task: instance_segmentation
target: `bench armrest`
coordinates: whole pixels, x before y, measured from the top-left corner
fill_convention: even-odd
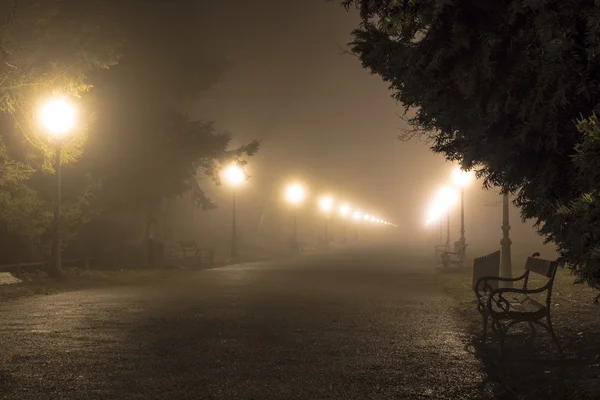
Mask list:
[[[464,256],[464,255],[467,245],[466,245],[457,251],[443,251],[441,255],[442,257],[443,258],[448,255],[459,255]]]
[[[487,281],[492,280],[497,281],[510,282],[514,282],[519,281],[524,279],[528,272],[526,272],[520,276],[516,278],[509,278],[489,276],[479,278],[476,283],[474,290],[478,298],[482,298],[484,296],[479,293],[479,288],[481,287],[483,291],[487,291],[484,289],[488,288],[491,289],[487,292],[493,293],[494,292],[493,288],[489,285]],[[482,285],[483,282],[483,287]],[[490,296],[491,298],[491,293]]]
[[[457,252],[443,251],[442,254],[442,258],[445,255],[457,255],[462,253],[461,251]]]

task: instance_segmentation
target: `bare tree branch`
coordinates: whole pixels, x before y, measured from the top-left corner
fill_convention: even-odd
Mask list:
[[[359,56],[356,54],[338,44],[336,44],[336,47],[342,52],[338,54],[341,55],[350,55],[358,59],[359,59]]]

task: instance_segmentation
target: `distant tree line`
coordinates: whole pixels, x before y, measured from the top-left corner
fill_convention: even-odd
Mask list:
[[[195,3],[189,0],[177,0],[178,6],[159,1],[47,0],[0,0],[0,263],[49,257],[53,201],[55,192],[54,147],[36,121],[36,108],[41,100],[56,94],[65,94],[77,99],[81,112],[79,125],[63,146],[63,192],[64,248],[67,253],[96,256],[107,261],[140,242],[149,223],[159,213],[162,200],[191,193],[198,206],[207,209],[215,206],[203,193],[197,182],[198,174],[208,176],[218,184],[218,172],[223,162],[234,160],[242,162],[258,150],[257,141],[230,150],[230,133],[218,131],[213,122],[193,120],[183,111],[186,103],[199,99],[207,88],[218,79],[225,66],[224,60],[197,30]]]
[[[401,139],[422,135],[429,140],[433,150],[467,169],[475,170],[486,188],[496,187],[515,196],[515,204],[522,209],[522,219],[534,219],[540,234],[557,245],[560,254],[578,276],[578,280],[600,289],[600,266],[597,260],[600,241],[600,203],[598,199],[600,184],[600,128],[597,116],[600,109],[600,2],[592,0],[483,0],[463,1],[441,0],[343,0],[343,6],[359,8],[362,23],[355,31],[351,49],[361,60],[364,67],[388,82],[395,98],[407,109],[406,119],[411,127]]]

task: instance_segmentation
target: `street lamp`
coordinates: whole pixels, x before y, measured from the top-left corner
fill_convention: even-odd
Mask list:
[[[503,193],[503,223],[501,227],[503,234],[501,241],[501,276],[505,278],[512,278],[511,248],[512,242],[509,236],[509,232],[511,227],[509,223],[509,198],[507,193]],[[505,282],[504,287],[512,288],[512,282]]]
[[[343,224],[343,243],[347,243],[347,218],[351,211],[350,206],[346,204],[342,204],[339,208],[339,211],[340,215],[344,220],[342,224]]]
[[[246,181],[248,177],[245,171],[239,166],[235,164],[232,164],[223,171],[223,176],[228,185],[232,187],[232,226],[231,249],[231,258],[233,259],[237,258],[237,245],[236,222],[236,189]]]
[[[53,99],[42,105],[39,111],[39,119],[42,124],[55,141],[55,157],[56,185],[56,197],[54,205],[54,234],[52,248],[54,266],[51,270],[55,276],[62,276],[62,251],[61,228],[61,149],[64,138],[74,129],[77,119],[77,112],[75,108],[64,99]]]
[[[434,201],[433,206],[434,213],[441,217],[441,216],[445,210],[447,217],[447,229],[446,248],[449,249],[450,247],[450,208],[457,202],[458,198],[456,191],[453,187],[445,186],[440,189],[437,196]]]
[[[329,244],[328,223],[329,216],[334,207],[334,199],[329,196],[324,196],[320,198],[319,203],[320,210],[326,215],[325,222],[325,244],[327,245]]]
[[[351,211],[349,206],[347,204],[343,204],[339,207],[339,211],[340,215],[344,218],[347,217],[350,212]]]
[[[306,191],[303,185],[299,183],[294,183],[286,186],[285,196],[286,200],[292,205],[293,209],[293,244],[295,248],[297,245],[297,230],[296,209],[305,199],[306,195]]]
[[[460,188],[461,217],[461,221],[460,242],[462,248],[466,245],[465,233],[464,218],[464,192],[466,187],[472,183],[473,177],[472,172],[466,171],[461,170],[460,168],[456,168],[452,173],[452,177],[454,184]]]
[[[352,217],[356,223],[355,232],[355,240],[358,241],[359,239],[359,233],[360,229],[358,226],[358,225],[363,217],[363,216],[362,212],[356,210],[352,213]]]

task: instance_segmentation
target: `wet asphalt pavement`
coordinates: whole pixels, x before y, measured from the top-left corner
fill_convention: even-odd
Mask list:
[[[488,397],[481,365],[470,349],[453,301],[434,285],[434,273],[431,265],[386,248],[307,255],[288,261],[261,262],[200,271],[178,273],[164,282],[126,287],[100,288],[20,299],[0,305],[1,339],[0,399],[411,399],[484,399]]]

